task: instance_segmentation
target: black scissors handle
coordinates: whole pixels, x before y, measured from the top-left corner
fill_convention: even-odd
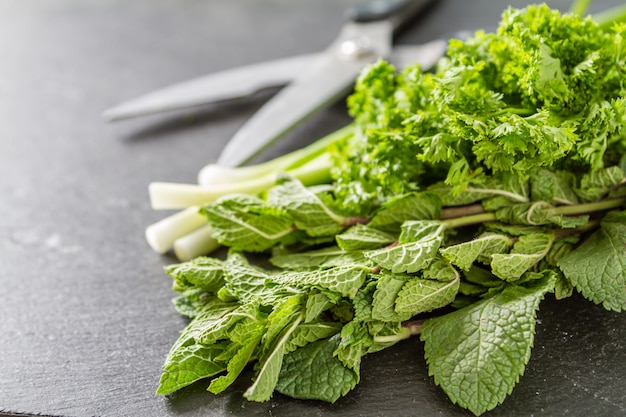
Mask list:
[[[369,2],[352,7],[348,12],[348,18],[355,23],[365,23],[386,20],[390,21],[396,31],[407,22],[413,18],[434,1],[432,0],[371,0]]]

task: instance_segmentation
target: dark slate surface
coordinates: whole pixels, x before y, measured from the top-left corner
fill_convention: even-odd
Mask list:
[[[361,385],[335,405],[292,400],[278,395],[266,404],[247,403],[240,398],[249,381],[243,381],[218,397],[206,393],[202,382],[167,398],[154,396],[162,359],[186,322],[172,310],[170,282],[160,268],[174,259],[152,253],[143,239],[143,228],[165,215],[149,209],[146,186],[153,180],[193,182],[200,166],[213,161],[230,136],[261,105],[263,98],[108,125],[101,122],[100,111],[121,101],[165,85],[216,70],[322,49],[337,33],[350,0],[204,0],[58,0],[38,1],[2,0],[0,4],[0,296],[0,412],[62,416],[319,416],[461,416],[469,414],[455,407],[427,376],[421,344],[415,339],[365,359]],[[623,415],[626,411],[626,316],[608,312],[576,297],[563,302],[543,302],[533,354],[525,375],[503,406],[488,416]],[[408,30],[398,42],[415,43],[458,30],[496,23],[504,3],[496,1],[442,0],[427,20]],[[339,104],[308,121],[264,158],[301,146],[347,122],[344,106]],[[568,1],[549,3],[565,8]]]

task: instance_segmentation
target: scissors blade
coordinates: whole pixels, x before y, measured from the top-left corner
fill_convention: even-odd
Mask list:
[[[107,121],[112,121],[197,106],[223,100],[242,98],[266,88],[282,86],[288,83],[295,77],[306,69],[315,58],[317,54],[305,54],[288,58],[269,61],[219,72],[200,77],[155,91],[107,110],[102,114]]]
[[[366,64],[375,61],[377,57],[355,61],[344,61],[336,55],[329,54],[318,56],[311,69],[280,92],[254,115],[235,135],[224,149],[218,160],[218,164],[225,166],[239,166],[252,158],[313,113],[344,96],[353,86],[355,79]],[[420,45],[396,46],[388,55],[388,60],[400,69],[409,64],[420,64],[423,70],[431,69],[447,50],[447,41],[436,40]]]
[[[255,113],[227,144],[216,163],[223,166],[238,166],[250,160],[313,113],[335,101],[349,91],[359,73],[366,64],[374,62],[380,57],[388,56],[391,50],[392,34],[393,28],[388,21],[361,24],[349,23],[345,25],[336,41],[332,43],[326,51],[318,55],[307,70],[298,75],[290,84],[273,97],[259,110]],[[361,40],[367,44],[367,48],[360,50]]]
[[[343,62],[333,56],[319,56],[313,65],[308,77],[298,79],[279,92],[250,118],[242,128],[236,133],[223,150],[218,160],[218,164],[224,166],[239,166],[255,156],[298,124],[323,107],[333,102],[346,93],[363,67],[363,62]]]

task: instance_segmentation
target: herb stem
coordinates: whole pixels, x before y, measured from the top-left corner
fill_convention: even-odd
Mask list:
[[[442,210],[441,218],[446,228],[450,229],[488,222],[497,221],[496,213],[490,212],[484,212],[480,204],[476,204],[463,207],[458,207]],[[626,197],[613,199],[597,202],[557,207],[549,209],[555,214],[560,215],[577,215],[607,210],[614,209],[626,204]]]
[[[426,320],[424,319],[417,319],[415,320],[410,320],[402,323],[402,327],[400,331],[396,334],[392,335],[380,336],[375,336],[374,341],[378,343],[395,343],[409,338],[420,334],[423,325]]]
[[[491,222],[497,220],[495,213],[487,212],[489,213],[484,213],[461,217],[444,220],[443,222],[446,228],[450,229],[462,227],[470,225],[483,223],[487,222]]]
[[[426,320],[424,319],[420,319],[422,320],[415,319],[417,320],[413,320],[407,321],[402,323],[402,326],[408,329],[410,333],[411,336],[418,335],[422,332],[421,331],[423,325]]]
[[[626,203],[626,197],[621,198],[605,200],[597,202],[557,207],[552,209],[552,213],[560,215],[577,215],[618,208]]]
[[[370,220],[371,219],[367,217],[363,217],[353,216],[345,219],[341,226],[348,227],[358,224],[367,224]]]
[[[442,220],[463,217],[476,214],[480,214],[485,212],[484,207],[480,204],[474,204],[470,205],[456,207],[450,207],[442,209],[440,219]]]
[[[498,116],[508,114],[513,114],[521,116],[530,116],[534,114],[535,114],[535,110],[529,109],[530,108],[516,107],[507,107],[501,111],[494,114],[494,116]]]

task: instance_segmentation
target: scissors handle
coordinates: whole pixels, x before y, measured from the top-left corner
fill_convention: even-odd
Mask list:
[[[348,18],[355,23],[365,23],[384,20],[390,21],[394,29],[397,30],[414,17],[434,0],[371,0],[366,3],[354,6],[348,12]]]

